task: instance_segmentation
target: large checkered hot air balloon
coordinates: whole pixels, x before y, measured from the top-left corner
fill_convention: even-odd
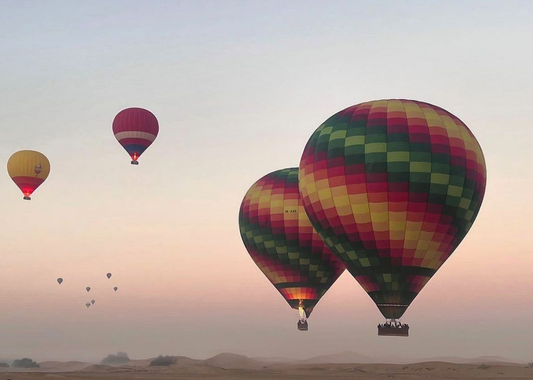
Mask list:
[[[292,308],[300,310],[298,329],[306,331],[308,326],[306,319],[311,313],[318,302],[344,270],[344,265],[333,255],[313,228],[303,208],[298,187],[298,168],[289,168],[270,173],[259,180],[248,190],[241,204],[239,216],[240,233],[245,246],[255,263],[286,300]]]
[[[486,181],[485,161],[479,143],[463,122],[449,112],[431,104],[409,100],[379,100],[355,105],[337,113],[325,121],[312,135],[305,148],[299,168],[300,188],[304,206],[314,227],[372,299],[388,321],[377,331],[381,335],[408,335],[408,326],[397,321],[426,284],[457,247],[470,229],[478,213],[484,196]]]
[[[159,132],[159,127],[157,119],[150,111],[140,108],[127,108],[118,113],[113,121],[112,129],[116,139],[125,149],[132,159],[131,164],[138,165],[138,159],[149,146],[153,143]]]
[[[23,199],[27,200],[31,200],[31,195],[47,178],[50,172],[50,163],[46,156],[39,152],[30,150],[24,150],[14,153],[9,159],[7,165],[8,174],[20,189],[24,195]]]

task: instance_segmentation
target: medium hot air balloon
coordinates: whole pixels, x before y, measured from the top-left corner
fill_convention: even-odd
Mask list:
[[[31,195],[46,179],[50,172],[50,163],[46,156],[39,152],[30,150],[24,150],[14,153],[9,159],[7,165],[8,174],[20,189],[24,195],[23,199],[27,200],[31,200]]]
[[[273,172],[258,180],[247,192],[240,207],[239,222],[241,236],[245,246],[253,260],[292,308],[300,310],[298,328],[304,331],[308,329],[307,319],[319,301],[344,270],[344,265],[333,255],[313,228],[303,208],[298,189],[298,168],[290,168]]]
[[[115,287],[113,288],[115,292],[118,290],[118,287]]]
[[[478,213],[484,196],[486,181],[486,167],[481,147],[471,132],[461,120],[443,109],[427,103],[409,100],[381,100],[363,103],[348,108],[327,119],[313,134],[305,147],[299,168],[300,189],[306,211],[315,229],[373,300],[388,322],[377,331],[381,335],[408,335],[408,327],[398,321],[425,285],[459,245],[471,227]]]
[[[85,304],[88,309],[91,305],[91,304],[92,303],[88,302]]]
[[[111,273],[107,273],[106,275],[109,280],[112,276],[112,274]]]
[[[119,143],[123,146],[132,159],[131,164],[138,165],[138,159],[142,154],[153,142],[158,135],[159,127],[157,119],[150,111],[140,108],[127,108],[118,113],[114,119],[112,127],[115,137]]]
[[[90,292],[91,288],[92,287],[86,287],[86,291],[89,292]]]
[[[57,281],[59,285],[61,285],[63,281],[63,279],[62,278],[58,278]]]
[[[95,304],[95,300],[91,300],[91,304],[94,305]]]

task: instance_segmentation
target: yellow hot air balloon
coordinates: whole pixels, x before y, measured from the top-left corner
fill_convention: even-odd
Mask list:
[[[9,158],[7,165],[8,174],[23,193],[25,200],[29,200],[32,193],[45,181],[49,174],[50,170],[50,163],[46,156],[39,152],[28,150],[23,150],[15,153]]]

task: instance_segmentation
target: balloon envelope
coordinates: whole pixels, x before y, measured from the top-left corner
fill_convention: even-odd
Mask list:
[[[106,275],[109,280],[112,276],[112,274],[111,273],[107,273],[107,275]]]
[[[118,287],[114,287],[114,288],[115,293],[118,289]]]
[[[426,103],[408,100],[382,100],[368,102],[349,107],[326,120],[311,137],[305,148],[300,164],[300,188],[305,208],[314,226],[335,254],[346,264],[347,268],[374,301],[386,318],[396,319],[400,317],[429,280],[453,252],[468,232],[478,213],[484,196],[486,180],[485,160],[480,146],[472,133],[461,120],[439,107]]]
[[[95,304],[95,300],[91,300],[91,304],[94,305]]]
[[[298,189],[298,168],[290,168],[273,172],[260,179],[248,190],[242,202],[239,215],[240,233],[245,246],[252,258],[259,268],[293,308],[303,307],[308,316],[321,298],[344,270],[344,266],[332,253],[313,228],[303,208]]]
[[[132,164],[138,164],[137,160],[143,153],[153,142],[157,136],[159,131],[159,127],[157,119],[150,111],[140,108],[129,108],[123,110],[117,114],[113,122],[112,128],[116,139],[120,143],[130,156],[132,160]]]
[[[89,292],[90,292],[91,288],[92,287],[86,287],[86,291]]]
[[[86,305],[86,306],[88,309],[91,305],[91,303],[87,302]]]
[[[46,156],[39,152],[30,150],[23,150],[15,153],[9,158],[7,165],[8,174],[20,189],[24,195],[24,199],[30,200],[32,194],[46,179],[50,172],[50,163]]]

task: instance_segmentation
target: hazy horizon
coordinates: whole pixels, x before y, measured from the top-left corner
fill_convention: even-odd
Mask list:
[[[533,360],[533,331],[527,328],[533,315],[533,236],[530,232],[533,130],[527,112],[533,102],[532,1],[454,1],[440,4],[418,1],[340,1],[333,4],[319,1],[94,1],[88,2],[7,0],[0,5],[1,88],[0,97],[0,161],[4,166],[13,152],[23,149],[41,150],[51,161],[51,174],[28,203],[6,173],[0,177],[0,358],[30,357],[36,360],[100,360],[107,354],[125,350],[132,358],[145,358],[162,354],[206,358],[224,352],[263,357],[281,356],[301,358],[346,351],[369,355],[422,357],[495,355],[524,362]],[[242,196],[257,179],[274,170],[298,166],[305,143],[320,124],[334,113],[356,103],[381,98],[411,98],[435,104],[456,115],[472,130],[484,151],[488,172],[487,191],[481,211],[468,236],[411,305],[402,320],[411,326],[409,339],[377,337],[376,325],[384,320],[370,298],[349,274],[345,272],[319,303],[309,320],[309,333],[296,331],[297,312],[289,307],[248,256],[240,238],[237,219]],[[110,123],[120,110],[135,106],[150,109],[159,120],[160,134],[135,167],[113,136]],[[92,298],[98,302],[87,310],[84,303]],[[55,281],[59,276],[66,280],[60,287]],[[88,296],[84,287],[94,288]]]
[[[217,357],[226,357],[231,358],[246,357],[252,360],[278,362],[278,363],[289,362],[297,363],[306,362],[310,364],[315,363],[344,363],[343,359],[349,357],[354,359],[353,363],[359,363],[363,364],[374,363],[404,364],[422,362],[430,360],[443,360],[448,359],[452,363],[460,360],[466,363],[472,364],[482,360],[498,362],[501,359],[502,363],[527,364],[511,358],[499,356],[480,356],[464,357],[452,355],[444,356],[431,356],[411,357],[400,354],[396,355],[366,355],[362,353],[353,351],[344,351],[340,352],[325,353],[320,355],[306,357],[276,356],[248,356],[244,353],[222,352],[204,357],[194,357],[181,354],[173,355],[168,356],[187,357],[194,360],[208,360]],[[131,357],[126,351],[121,351],[102,354],[103,357],[86,360],[81,360],[74,358],[41,360],[33,358],[30,358],[39,363],[50,361],[66,362],[73,361],[83,361],[93,364],[100,364],[106,357],[125,354],[130,361],[153,359],[159,356],[167,356],[163,353],[155,355],[143,357]],[[20,355],[12,358],[6,357],[0,357],[0,361],[11,361],[23,358]],[[333,358],[331,362],[323,361],[326,358]]]

